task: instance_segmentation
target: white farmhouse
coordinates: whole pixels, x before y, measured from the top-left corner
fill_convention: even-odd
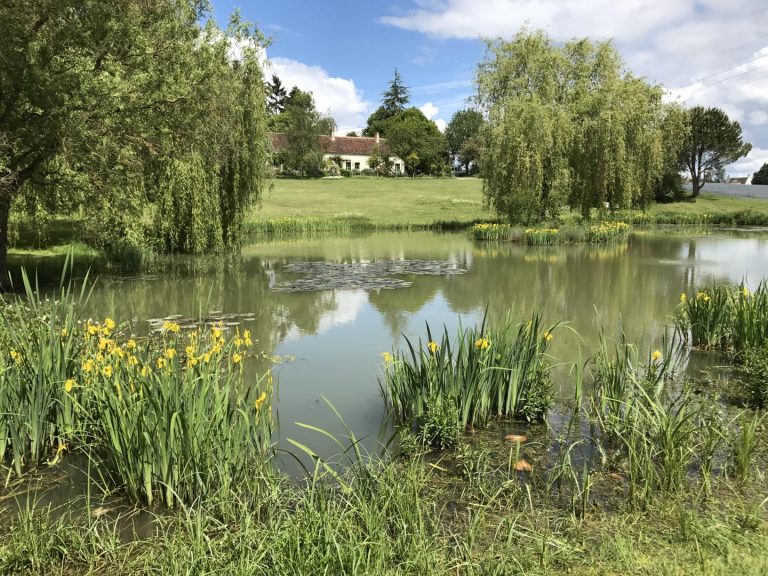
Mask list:
[[[369,168],[368,159],[375,146],[379,146],[380,153],[384,156],[388,156],[392,163],[392,171],[398,175],[404,173],[404,162],[398,157],[393,155],[387,144],[386,139],[379,137],[378,133],[373,137],[320,136],[321,143],[324,153],[324,160],[340,157],[342,161],[342,168],[351,171],[361,171]],[[278,151],[286,147],[286,135],[282,133],[271,133],[274,150]]]

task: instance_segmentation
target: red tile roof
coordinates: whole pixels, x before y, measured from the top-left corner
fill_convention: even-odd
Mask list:
[[[321,144],[325,153],[333,155],[354,155],[369,156],[376,144],[376,137],[362,137],[320,136]],[[283,133],[271,133],[272,142],[274,150],[280,150],[285,148],[287,144],[287,136]],[[385,138],[379,138],[379,144],[382,154],[392,154],[388,147]]]

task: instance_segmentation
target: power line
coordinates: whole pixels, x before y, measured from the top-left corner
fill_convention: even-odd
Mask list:
[[[702,81],[719,75],[756,61],[766,57],[768,57],[768,52],[755,57],[747,61],[699,78],[688,83],[674,90],[679,90],[687,87]]]
[[[718,92],[724,89],[731,89],[740,87],[748,85],[768,78],[768,74],[743,82],[732,85],[721,86],[717,87],[713,90],[703,89],[703,92],[698,92],[696,91],[692,92],[689,98],[695,95],[700,97],[701,96],[707,95]]]
[[[697,89],[692,92],[693,93],[703,90],[707,90],[710,88],[747,74],[768,68],[768,62],[764,65],[760,66],[732,75],[713,83],[707,84]]]

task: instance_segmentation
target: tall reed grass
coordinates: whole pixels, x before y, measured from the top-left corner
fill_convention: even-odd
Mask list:
[[[684,339],[688,340],[692,346],[706,349],[731,351],[738,354],[752,347],[760,347],[768,343],[768,285],[763,280],[753,293],[744,283],[736,286],[719,286],[697,290],[694,295],[682,294],[676,313],[676,325]]]
[[[380,386],[387,405],[397,424],[421,427],[431,419],[430,411],[444,410],[446,406],[455,406],[456,416],[462,427],[482,426],[494,417],[501,416],[534,420],[543,418],[551,403],[551,389],[550,370],[546,355],[549,344],[553,337],[554,326],[545,330],[540,316],[536,315],[529,321],[516,326],[509,320],[496,327],[487,327],[485,321],[478,327],[460,328],[453,339],[444,327],[438,342],[427,324],[426,342],[413,343],[406,338],[407,352],[385,353],[385,371]]]

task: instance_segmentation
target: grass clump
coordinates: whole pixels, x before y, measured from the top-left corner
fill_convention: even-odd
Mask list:
[[[700,289],[691,298],[683,292],[676,314],[677,328],[692,346],[712,350],[730,351],[739,354],[752,347],[760,347],[768,342],[768,285],[763,281],[753,293],[743,284],[736,286],[722,286]]]
[[[486,329],[485,321],[480,327],[460,328],[453,340],[445,329],[439,343],[435,340],[428,324],[426,344],[420,340],[416,345],[406,338],[407,352],[385,353],[385,371],[383,380],[380,384],[385,401],[397,424],[415,429],[428,444],[443,447],[454,442],[460,427],[464,429],[487,424],[490,419],[497,416],[538,420],[543,418],[551,404],[551,382],[546,353],[554,328],[544,329],[539,315],[529,321],[516,326],[508,320],[500,326]]]
[[[111,318],[98,323],[82,319],[82,310],[89,292],[87,281],[79,291],[70,284],[62,287],[54,300],[42,300],[24,275],[26,296],[18,295],[0,305],[0,466],[8,465],[11,474],[19,476],[45,461],[56,463],[65,451],[80,451],[90,458],[98,475],[108,480],[111,488],[123,488],[132,501],[152,504],[158,494],[167,506],[192,502],[212,491],[229,489],[267,465],[271,456],[271,375],[246,379],[243,366],[252,342],[248,331],[226,338],[220,325],[182,335],[179,325],[167,321],[163,335],[140,339],[132,338]]]
[[[753,347],[748,349],[744,355],[744,368],[746,375],[746,389],[748,394],[749,404],[753,407],[760,409],[768,408],[768,344],[760,347]]]
[[[503,241],[510,240],[513,229],[510,225],[506,224],[492,223],[479,223],[472,226],[470,233],[473,239],[481,241]]]

